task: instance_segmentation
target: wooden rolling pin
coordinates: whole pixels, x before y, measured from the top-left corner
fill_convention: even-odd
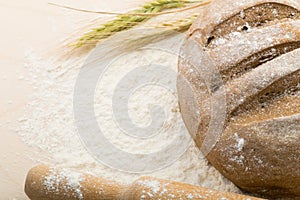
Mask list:
[[[177,199],[188,200],[197,199],[205,200],[209,199],[218,200],[259,200],[259,198],[252,197],[236,194],[207,189],[191,185],[148,177],[142,177],[130,185],[123,185],[113,181],[111,181],[90,175],[64,169],[50,167],[45,165],[41,165],[31,169],[27,176],[25,186],[25,192],[31,200],[113,200],[121,199],[128,200],[157,199]]]

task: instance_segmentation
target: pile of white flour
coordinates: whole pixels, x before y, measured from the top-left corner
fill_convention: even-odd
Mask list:
[[[76,57],[75,56],[64,59],[49,55],[45,59],[33,51],[28,51],[26,56],[27,60],[26,67],[30,74],[29,80],[34,86],[34,96],[25,114],[19,121],[20,125],[18,131],[25,143],[34,147],[38,147],[50,157],[40,160],[42,162],[69,168],[74,168],[78,170],[121,182],[129,183],[144,175],[188,183],[205,187],[224,191],[239,192],[239,190],[203,159],[198,149],[193,143],[180,158],[169,166],[160,170],[149,173],[139,174],[119,171],[103,164],[96,160],[87,150],[80,139],[74,118],[73,102],[74,88],[79,71],[82,66],[87,55]],[[143,140],[137,139],[123,133],[118,126],[112,113],[112,105],[111,98],[117,84],[123,77],[136,67],[156,63],[167,66],[176,71],[177,67],[177,56],[161,50],[145,50],[131,53],[115,60],[107,69],[99,81],[95,93],[95,113],[98,122],[104,130],[104,135],[112,144],[126,152],[146,154],[157,151],[170,143],[174,137],[178,124],[182,123],[177,103],[176,91],[171,91],[157,84],[142,85],[130,96],[128,104],[128,112],[132,122],[138,126],[145,127],[151,123],[151,117],[150,112],[153,105],[159,105],[166,114],[167,118],[162,128],[161,134],[155,135],[152,139]],[[147,77],[147,74],[141,74],[140,78]],[[161,81],[153,79],[153,83]]]

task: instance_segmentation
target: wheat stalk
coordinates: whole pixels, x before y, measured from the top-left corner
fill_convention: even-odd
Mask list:
[[[195,6],[191,6],[193,7],[205,5],[209,3],[209,1],[204,2],[183,0],[156,0],[146,4],[139,9],[132,11],[128,13],[118,15],[115,19],[106,23],[101,25],[99,28],[95,28],[85,34],[74,43],[75,47],[77,48],[85,46],[95,46],[98,42],[111,36],[117,33],[122,31],[127,30],[141,23],[146,21],[152,17],[159,14],[163,14],[165,10],[184,7],[189,4],[196,2],[200,3]],[[165,23],[161,26],[171,28],[172,30],[181,31],[188,29],[195,19],[197,15],[193,15],[189,17],[172,23]],[[170,12],[165,12],[166,13],[172,13]]]
[[[162,24],[161,27],[166,27],[172,30],[180,32],[183,32],[189,29],[191,25],[192,25],[199,15],[199,13],[195,13],[190,16],[174,21]]]

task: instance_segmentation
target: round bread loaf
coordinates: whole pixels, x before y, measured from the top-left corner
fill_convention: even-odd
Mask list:
[[[204,153],[209,162],[225,176],[243,190],[268,198],[278,198],[285,197],[300,198],[300,0],[239,0],[235,1],[223,0],[214,0],[209,6],[205,8],[200,16],[190,29],[186,43],[182,49],[179,60],[179,72],[177,84],[180,107],[184,122],[199,148],[203,148],[203,144],[212,125],[215,126],[213,114],[218,107],[224,107],[224,112],[220,114],[220,118],[224,115],[221,133],[209,152]],[[218,94],[224,95],[224,106],[220,103],[213,106],[213,98],[218,97]],[[187,47],[192,40],[198,47]]]

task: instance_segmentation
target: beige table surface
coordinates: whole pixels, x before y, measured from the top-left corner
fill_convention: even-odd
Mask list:
[[[1,94],[0,103],[0,200],[13,199],[27,199],[23,191],[23,184],[26,173],[30,167],[39,161],[39,156],[47,156],[43,155],[37,156],[38,150],[24,144],[21,139],[14,130],[18,119],[24,111],[26,104],[30,103],[32,97],[33,89],[26,79],[28,73],[24,66],[24,57],[27,51],[31,49],[45,56],[59,47],[60,41],[67,38],[82,27],[86,26],[88,22],[101,16],[97,15],[67,10],[48,5],[49,0],[0,0],[0,22],[1,26],[0,43],[0,90]],[[139,5],[143,1],[139,0],[112,0],[108,1],[104,0],[87,0],[83,1],[67,0],[51,0],[51,2],[95,10],[117,11],[121,12]],[[102,18],[107,19],[107,15]],[[60,52],[57,51],[58,57]]]

